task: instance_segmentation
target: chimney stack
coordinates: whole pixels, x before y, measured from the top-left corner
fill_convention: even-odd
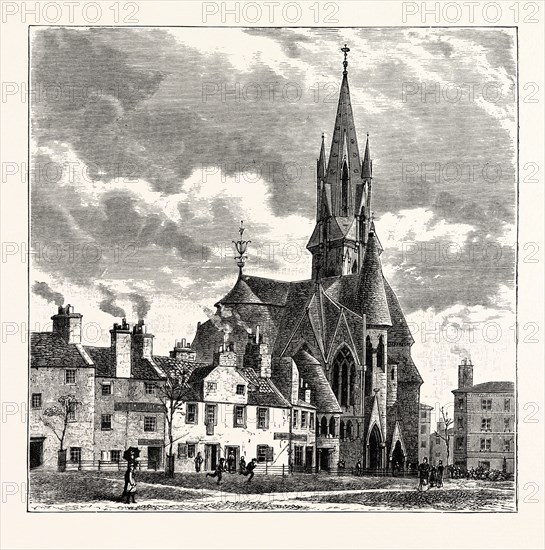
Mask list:
[[[53,321],[53,331],[61,335],[66,342],[70,344],[81,344],[82,320],[82,315],[78,313],[74,313],[74,307],[68,304],[65,307],[59,306],[57,314],[51,317]]]
[[[169,354],[171,358],[173,358],[188,361],[196,361],[196,351],[192,350],[190,342],[186,342],[186,338],[182,338],[181,340],[176,342],[173,350]]]
[[[237,356],[235,351],[234,342],[228,342],[220,345],[219,351],[214,353],[213,364],[215,366],[220,366],[237,367]]]
[[[264,342],[259,325],[256,326],[255,334],[249,333],[243,361],[243,366],[252,368],[263,378],[271,378],[272,372],[271,366],[272,360],[268,344]]]
[[[131,378],[131,335],[130,326],[123,317],[121,324],[115,323],[110,331],[111,337],[111,346],[114,350],[116,371],[115,376],[118,378]]]
[[[146,359],[152,359],[153,353],[153,341],[154,335],[147,332],[147,328],[143,319],[140,319],[136,325],[134,325],[133,330],[132,345],[137,356]]]
[[[464,358],[461,363],[458,367],[458,389],[462,389],[467,388],[473,386],[473,366],[470,359]]]

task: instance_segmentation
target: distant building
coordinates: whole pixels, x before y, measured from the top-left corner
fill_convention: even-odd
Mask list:
[[[437,465],[441,459],[444,466],[453,464],[454,432],[452,426],[448,428],[447,434],[445,434],[445,426],[444,421],[438,421],[436,429],[430,436],[430,463],[433,465]],[[449,451],[447,460],[447,443],[444,438],[448,436],[448,444]]]
[[[431,463],[430,450],[431,420],[431,412],[433,411],[433,407],[420,403],[419,410],[419,419],[418,442],[418,459],[420,464],[425,456]]]
[[[473,385],[473,366],[469,360],[463,360],[459,367],[458,388],[453,391],[455,402],[455,420],[453,427],[455,436],[454,447],[454,464],[466,469],[482,467],[489,469],[505,470],[510,473],[514,472],[515,450],[515,404],[514,383],[509,381],[492,381]]]

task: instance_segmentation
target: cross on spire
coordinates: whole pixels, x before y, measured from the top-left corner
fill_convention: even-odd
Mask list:
[[[347,47],[347,45],[346,43],[342,49],[341,47],[341,50],[344,54],[344,58],[343,65],[344,69],[343,74],[347,74],[347,66],[348,64],[347,59],[347,55],[350,50],[351,49]]]

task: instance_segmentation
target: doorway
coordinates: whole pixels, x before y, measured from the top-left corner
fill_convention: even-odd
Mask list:
[[[312,468],[313,462],[313,447],[306,447],[305,456],[305,467],[310,470]]]
[[[392,473],[395,475],[396,472],[401,472],[404,470],[405,456],[402,449],[401,442],[397,440],[391,457]]]
[[[29,453],[29,463],[30,469],[37,468],[43,464],[43,444],[44,438],[34,438],[30,440]]]
[[[240,452],[238,446],[226,446],[225,449],[226,465],[230,472],[235,474],[240,457]],[[230,464],[229,459],[232,455],[235,459]]]
[[[219,456],[219,444],[205,444],[205,470],[215,470],[218,462]]]
[[[382,467],[382,450],[380,446],[381,439],[379,430],[376,424],[375,424],[372,429],[369,439],[369,469],[378,469]]]
[[[319,470],[326,471],[330,470],[330,449],[326,448],[319,448],[318,451],[318,464]]]
[[[162,447],[156,446],[148,446],[148,469],[153,469],[158,470],[162,468]]]

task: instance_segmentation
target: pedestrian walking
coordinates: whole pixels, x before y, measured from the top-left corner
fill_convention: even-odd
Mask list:
[[[197,455],[194,460],[195,468],[195,469],[198,474],[201,470],[201,467],[203,462],[203,458],[202,457],[201,452],[198,452]]]
[[[231,450],[228,455],[227,462],[228,472],[230,473],[234,473],[235,471],[235,467],[236,459],[234,454]]]
[[[361,461],[358,460],[355,467],[356,473],[357,476],[361,475],[362,468]]]
[[[429,484],[430,466],[427,457],[424,457],[422,463],[418,466],[419,480],[419,484],[417,490],[421,492],[427,491],[429,488]]]
[[[443,486],[443,482],[444,468],[442,460],[439,460],[439,462],[437,468],[437,482],[436,484],[438,488],[442,488]]]
[[[125,484],[124,486],[123,497],[126,497],[126,504],[135,503],[136,484],[134,472],[135,472],[135,464],[131,463],[128,468],[125,474]]]
[[[258,461],[254,458],[247,464],[246,469],[246,473],[244,474],[249,476],[247,481],[249,482],[253,479],[254,475],[254,471],[256,467],[256,462]]]
[[[430,488],[432,488],[436,486],[437,476],[437,470],[435,466],[432,466],[430,470],[430,475],[429,480],[430,484]]]
[[[245,475],[246,469],[246,463],[244,455],[243,457],[242,455],[239,461],[239,474],[241,475]]]
[[[205,476],[210,477],[217,478],[217,485],[220,485],[222,478],[222,474],[225,470],[225,459],[221,458],[215,469],[213,473],[208,472]]]

